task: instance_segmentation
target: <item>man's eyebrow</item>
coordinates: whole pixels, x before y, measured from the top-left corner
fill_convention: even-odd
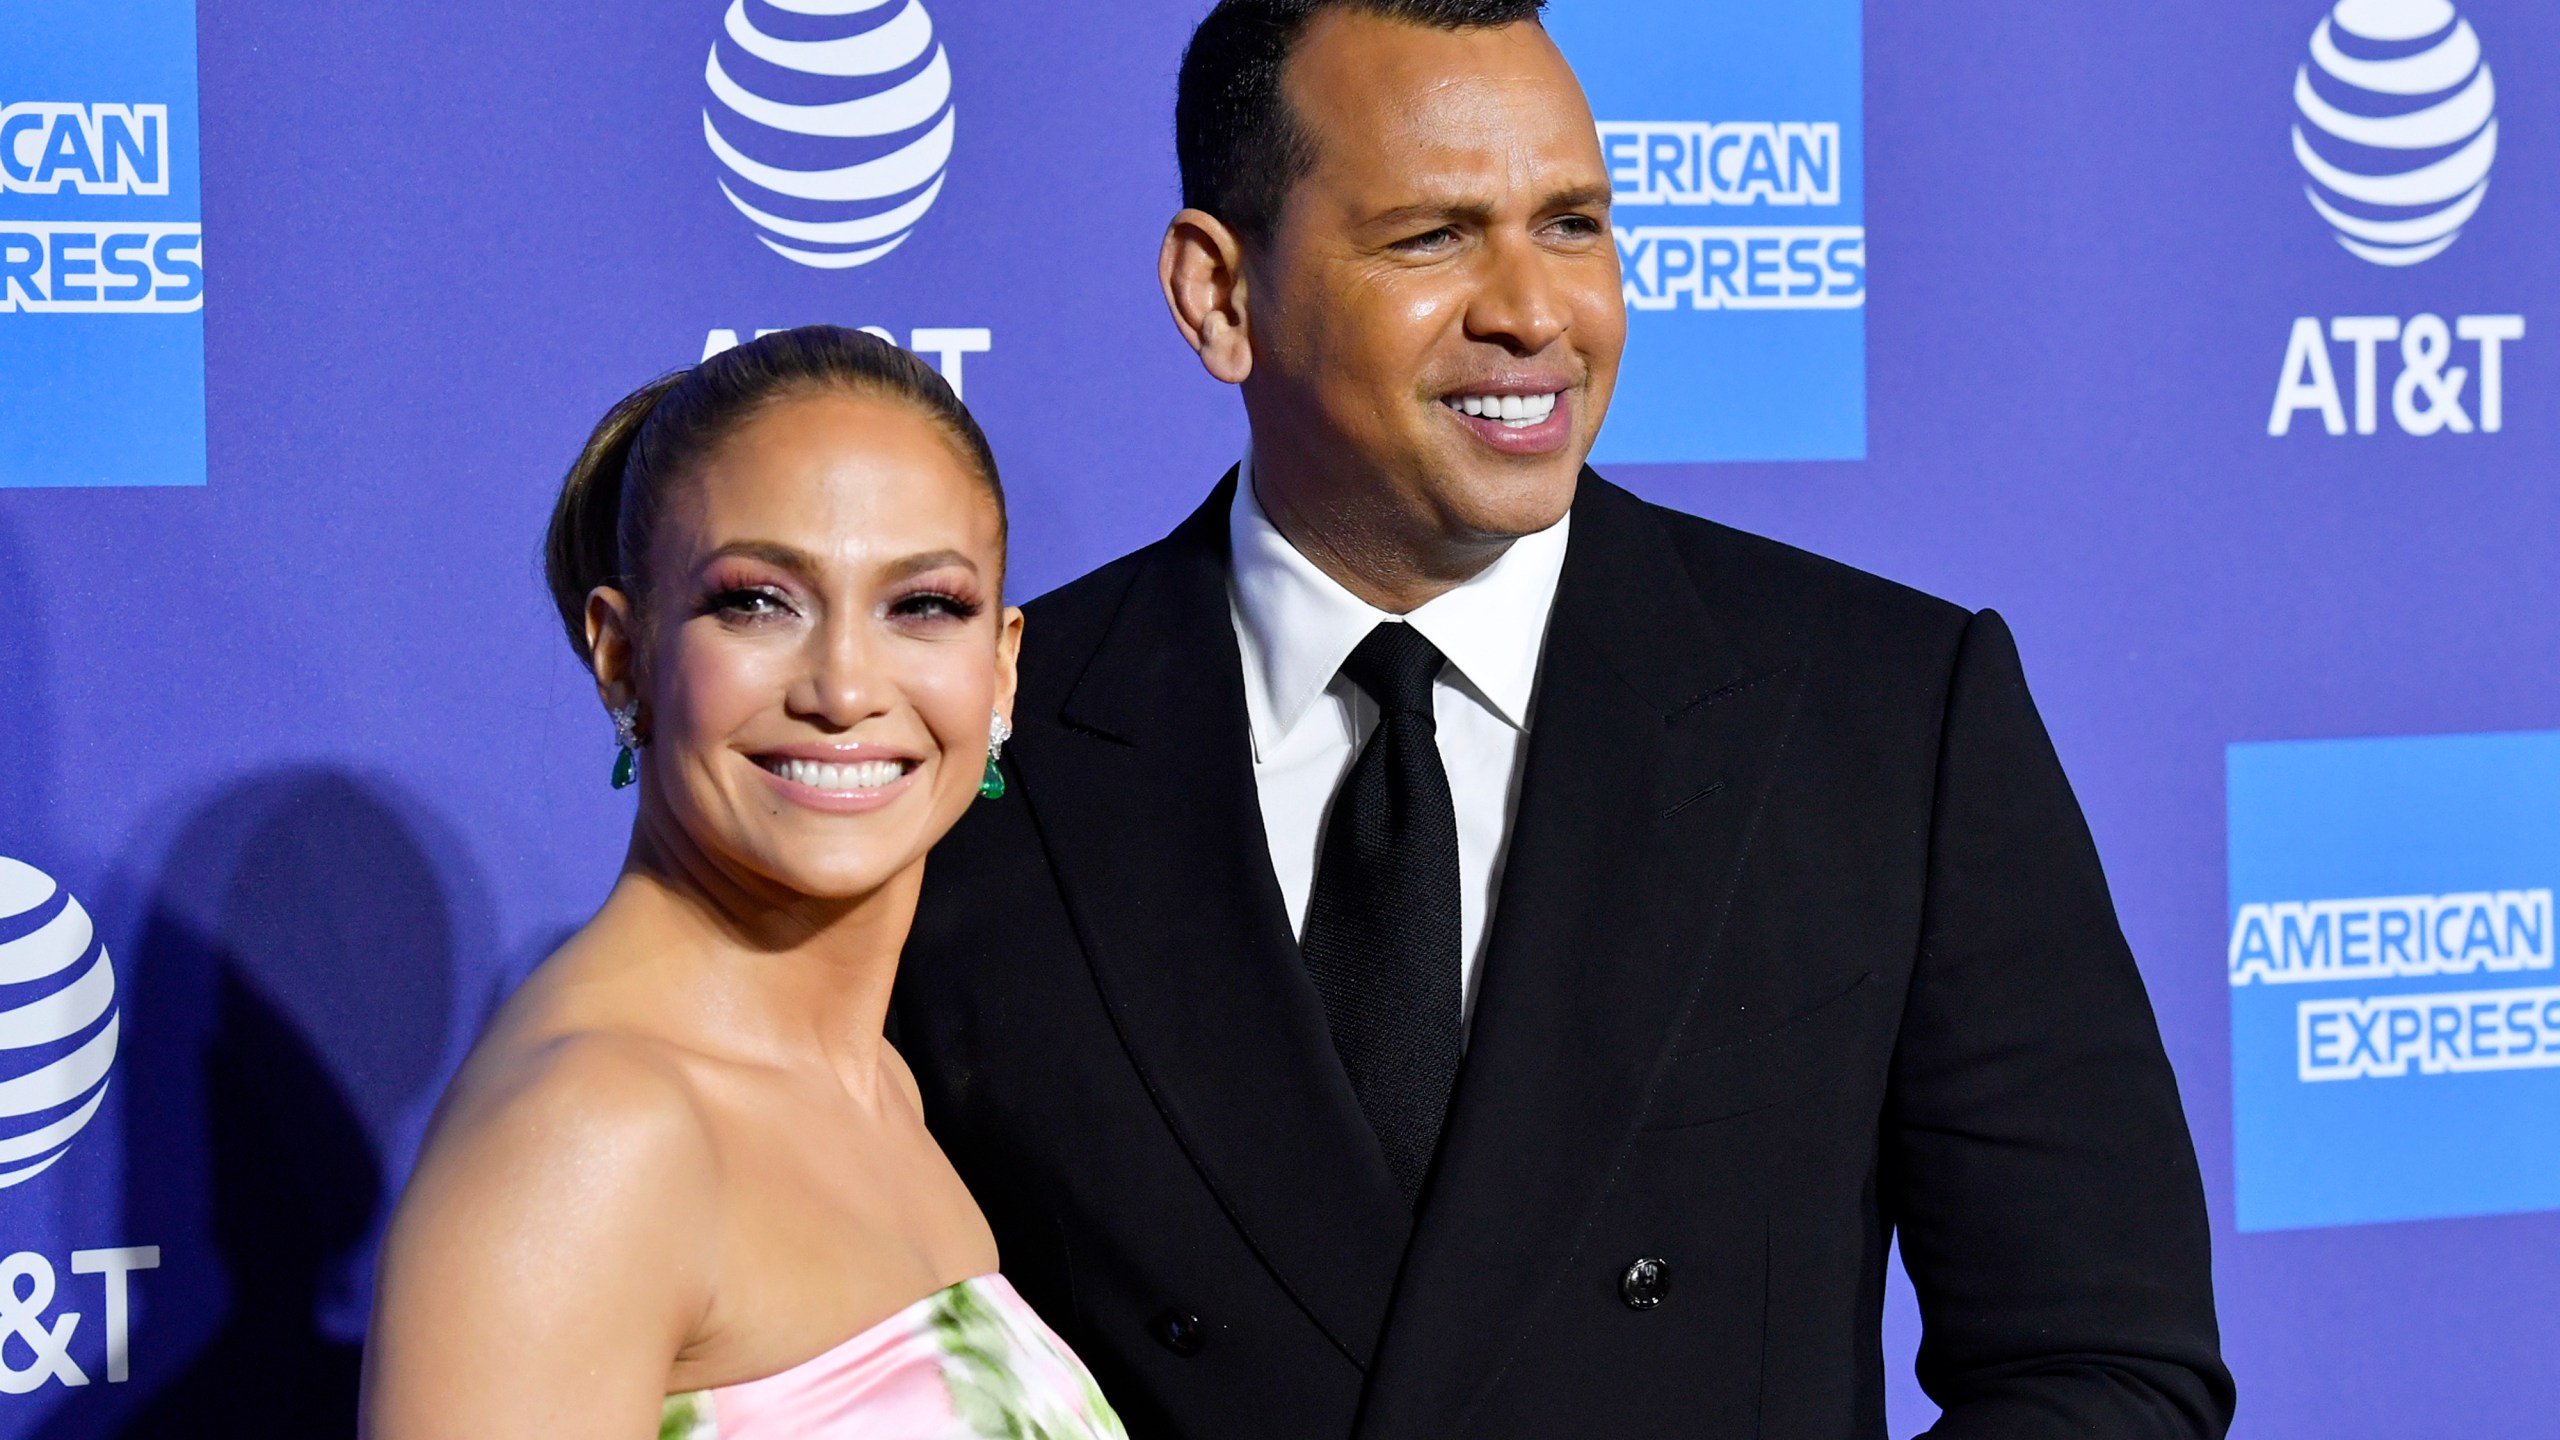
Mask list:
[[[1604,183],[1570,188],[1550,195],[1542,208],[1543,212],[1610,208],[1614,198],[1614,190]]]
[[[1368,226],[1382,228],[1429,222],[1482,222],[1491,218],[1494,206],[1484,201],[1439,200],[1418,202],[1379,213],[1365,222]]]
[[[1497,206],[1488,201],[1451,199],[1416,202],[1379,213],[1364,223],[1368,226],[1384,229],[1428,222],[1451,223],[1483,223],[1491,219]],[[1609,208],[1615,193],[1605,183],[1568,188],[1548,195],[1538,210],[1540,214]]]

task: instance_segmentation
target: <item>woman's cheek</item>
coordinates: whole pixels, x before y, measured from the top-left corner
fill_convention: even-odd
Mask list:
[[[957,754],[981,746],[992,719],[995,675],[988,656],[974,647],[964,652],[954,647],[937,647],[936,652],[918,658],[904,678],[906,692],[941,749]]]
[[[675,668],[681,702],[700,732],[715,737],[727,734],[780,701],[789,686],[789,652],[782,647],[735,643],[734,637],[711,636],[681,647]]]

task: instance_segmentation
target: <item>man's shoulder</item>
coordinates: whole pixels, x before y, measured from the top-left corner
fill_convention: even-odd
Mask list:
[[[1151,557],[1168,542],[1161,539],[1123,555],[1024,603],[1027,624],[1037,624],[1053,634],[1059,630],[1096,631],[1106,625]]]
[[[1624,498],[1661,529],[1708,607],[1723,623],[1782,629],[1801,640],[1831,634],[1892,642],[1953,641],[1974,617],[1970,609],[1918,589],[1774,539],[1620,492]]]
[[[1036,692],[1069,685],[1101,645],[1139,578],[1171,540],[1169,536],[1124,555],[1025,603],[1025,640],[1022,655],[1023,681]]]
[[[1948,653],[1974,617],[1969,609],[1906,585],[1770,538],[1653,502],[1602,481],[1603,491],[1576,508],[1596,525],[1577,518],[1577,535],[1636,536],[1649,528],[1667,541],[1709,612],[1721,624],[1792,649],[1879,651],[1906,656]],[[1196,514],[1185,526],[1025,603],[1024,683],[1037,693],[1073,685],[1129,602],[1132,591],[1152,567],[1167,563],[1187,575],[1193,549],[1210,541]],[[1198,586],[1177,586],[1186,597]]]

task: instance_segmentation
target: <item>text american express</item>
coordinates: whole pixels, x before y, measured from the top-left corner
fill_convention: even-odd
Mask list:
[[[200,226],[195,223],[39,222],[0,221],[0,313],[185,313],[202,309],[203,291]]]
[[[0,193],[164,196],[169,193],[169,112],[166,104],[88,104],[47,101],[21,101],[0,105]]]
[[[2298,1006],[2299,1076],[2304,1082],[2399,1077],[2415,1072],[2432,1075],[2560,1067],[2560,986],[2306,1001]]]
[[[2552,890],[2546,888],[2375,898],[2243,904],[2235,918],[2227,952],[2230,984],[2326,982],[2553,968]]]
[[[1697,310],[1831,310],[1860,308],[1865,300],[1865,234],[1862,226],[1624,226],[1616,228],[1626,304],[1639,311],[1666,311],[1686,305]]]
[[[1607,121],[1599,124],[1601,145],[1617,205],[1838,205],[1841,197],[1841,126],[1832,122],[1766,122]]]

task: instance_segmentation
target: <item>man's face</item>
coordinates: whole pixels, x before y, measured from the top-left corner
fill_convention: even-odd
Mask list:
[[[1313,23],[1284,72],[1284,94],[1313,151],[1313,169],[1292,191],[1273,234],[1248,257],[1253,366],[1246,388],[1258,436],[1287,435],[1302,461],[1372,478],[1394,492],[1384,498],[1451,537],[1491,542],[1544,529],[1564,516],[1611,396],[1626,329],[1619,263],[1609,223],[1610,185],[1587,102],[1572,71],[1540,26],[1447,31],[1334,10]]]

